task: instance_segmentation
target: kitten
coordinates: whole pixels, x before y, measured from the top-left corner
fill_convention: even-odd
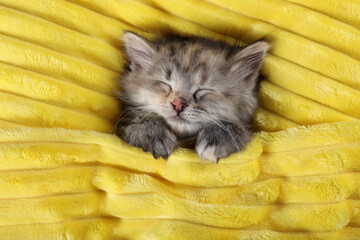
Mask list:
[[[121,90],[118,95],[122,102],[124,109],[123,114],[119,117],[116,134],[130,144],[141,148],[147,152],[151,152],[155,158],[161,157],[166,158],[171,154],[178,145],[195,145],[195,149],[202,160],[207,159],[216,163],[219,158],[227,157],[231,153],[243,150],[252,138],[251,121],[257,106],[257,100],[255,90],[260,69],[269,46],[266,41],[259,41],[245,48],[233,47],[221,42],[217,42],[202,38],[185,38],[177,36],[168,36],[152,42],[130,32],[126,32],[123,37],[125,49],[130,62],[126,72],[120,80]]]

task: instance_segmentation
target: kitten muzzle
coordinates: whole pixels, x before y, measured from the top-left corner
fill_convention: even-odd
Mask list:
[[[186,102],[186,100],[182,97],[177,97],[179,98],[175,98],[171,103],[171,104],[173,108],[177,113],[178,116],[188,105]]]

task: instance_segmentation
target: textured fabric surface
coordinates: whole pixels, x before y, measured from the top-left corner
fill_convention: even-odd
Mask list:
[[[360,239],[360,120],[360,2],[356,0],[243,0],[103,0],[0,0],[0,239],[253,239]],[[124,30],[130,30],[149,38],[159,37],[164,31],[189,36],[202,36],[241,45],[263,38],[273,43],[262,70],[265,80],[261,83],[259,91],[260,107],[254,119],[258,132],[245,151],[220,160],[218,165],[207,162],[202,163],[194,151],[180,148],[166,161],[153,159],[151,155],[126,144],[110,133],[122,108],[112,94],[118,87],[115,80],[121,75],[126,60],[122,52],[120,39]]]

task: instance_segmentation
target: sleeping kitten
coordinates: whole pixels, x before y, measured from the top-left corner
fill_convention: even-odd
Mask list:
[[[269,46],[265,41],[259,41],[245,48],[232,47],[224,43],[201,38],[186,38],[174,36],[167,37],[151,42],[131,32],[126,32],[123,37],[126,52],[130,62],[127,70],[120,80],[121,88],[119,96],[123,103],[124,111],[118,120],[116,134],[130,144],[141,148],[147,152],[151,152],[155,158],[161,157],[167,158],[179,144],[188,146],[192,143],[202,160],[207,159],[216,163],[219,158],[227,157],[231,153],[243,150],[252,138],[251,121],[257,106],[257,100],[255,90],[260,69]]]

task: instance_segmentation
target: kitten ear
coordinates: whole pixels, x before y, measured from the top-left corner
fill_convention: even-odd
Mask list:
[[[124,43],[125,49],[130,61],[131,61],[130,68],[133,70],[137,68],[145,68],[150,67],[152,62],[152,58],[155,53],[155,51],[150,45],[148,41],[137,35],[131,32],[125,32],[122,38],[122,39]]]
[[[233,56],[230,60],[231,67],[229,73],[231,74],[232,78],[245,83],[248,87],[255,88],[258,75],[263,62],[265,58],[266,54],[270,47],[270,44],[264,41],[259,41],[248,46]]]

